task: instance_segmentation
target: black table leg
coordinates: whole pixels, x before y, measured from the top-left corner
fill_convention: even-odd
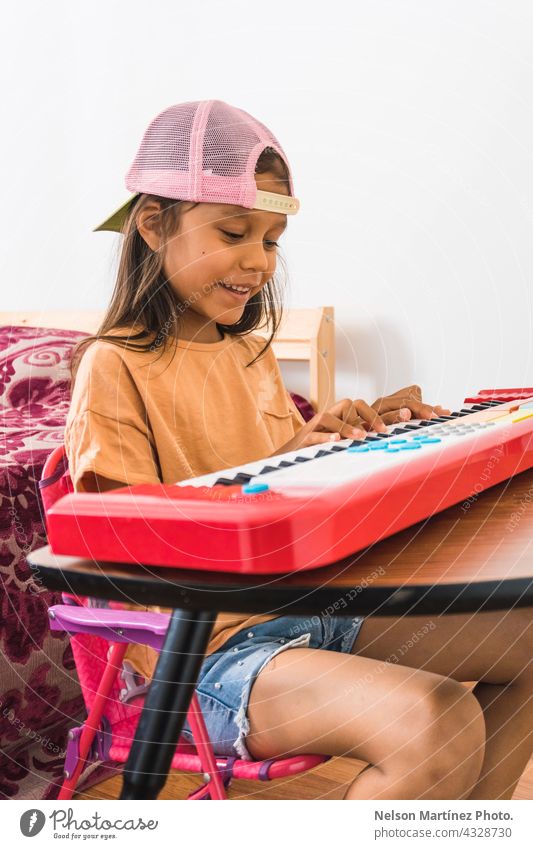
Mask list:
[[[124,769],[121,799],[155,799],[164,786],[195,687],[216,616],[210,612],[192,612],[174,609],[165,639],[144,704],[128,759]]]

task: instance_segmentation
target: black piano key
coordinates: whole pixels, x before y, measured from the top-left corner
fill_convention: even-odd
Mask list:
[[[284,460],[279,463],[279,467],[290,467],[294,465],[294,462]]]
[[[478,411],[485,409],[485,405],[483,404],[474,404],[471,408],[471,412]]]
[[[332,452],[337,452],[344,451],[346,450],[346,446],[343,446],[335,445],[329,450]]]
[[[270,466],[266,465],[258,474],[260,475],[272,472],[278,470],[278,467],[274,466]]]
[[[353,440],[348,447],[351,447],[363,445],[365,444],[365,440]]]
[[[421,420],[420,423],[420,425],[424,426],[424,427],[436,424],[438,424],[439,423],[433,420]]]
[[[410,432],[405,428],[397,428],[393,430],[390,435],[398,435]]]
[[[432,419],[432,421],[439,422],[444,422],[448,421],[453,420],[454,417],[451,415],[443,415]]]
[[[324,456],[329,455],[331,452],[328,450],[320,449],[314,457],[315,459]]]
[[[295,458],[295,462],[306,462],[312,459],[313,458],[307,457],[298,456],[296,457]]]
[[[367,436],[365,440],[363,441],[366,443],[379,441],[380,436],[378,435],[375,435],[371,436]]]
[[[214,485],[219,485],[230,486],[234,485],[234,483],[233,479],[230,479],[222,477],[216,480]]]
[[[386,439],[390,438],[390,434],[388,433],[376,433],[375,436],[375,438],[380,439]]]
[[[408,432],[413,430],[417,430],[423,428],[423,425],[419,424],[411,424],[409,425],[405,425],[404,430],[404,432]]]
[[[245,484],[249,482],[252,478],[254,476],[243,472],[240,472],[235,476],[233,480],[235,484]]]

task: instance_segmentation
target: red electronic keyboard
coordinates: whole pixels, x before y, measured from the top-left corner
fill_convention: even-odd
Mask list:
[[[346,440],[309,447],[171,485],[139,485],[103,493],[79,493],[65,496],[52,507],[47,516],[49,542],[53,553],[93,558],[97,560],[229,572],[266,574],[308,569],[333,563],[463,500],[465,513],[480,492],[533,466],[533,387],[528,389],[482,390],[459,411],[427,421],[412,421],[388,428],[388,433],[370,433],[364,441]]]

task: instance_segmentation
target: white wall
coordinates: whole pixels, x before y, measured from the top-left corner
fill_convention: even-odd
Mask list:
[[[430,400],[456,406],[466,393],[484,386],[533,384],[530,281],[533,277],[533,103],[532,56],[533,6],[524,0],[384,0],[271,2],[126,2],[33,2],[5,7],[2,64],[2,305],[4,309],[104,308],[110,292],[118,237],[90,229],[128,196],[122,181],[148,121],[174,102],[219,97],[249,111],[273,129],[290,158],[302,210],[291,222],[284,240],[291,281],[291,306],[334,305],[337,314],[338,396],[374,397],[416,380]]]

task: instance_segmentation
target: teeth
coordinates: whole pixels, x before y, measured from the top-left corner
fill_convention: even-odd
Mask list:
[[[222,285],[226,288],[236,291],[241,292],[246,292],[249,290],[245,287],[243,287],[233,286],[229,284],[220,284]]]

